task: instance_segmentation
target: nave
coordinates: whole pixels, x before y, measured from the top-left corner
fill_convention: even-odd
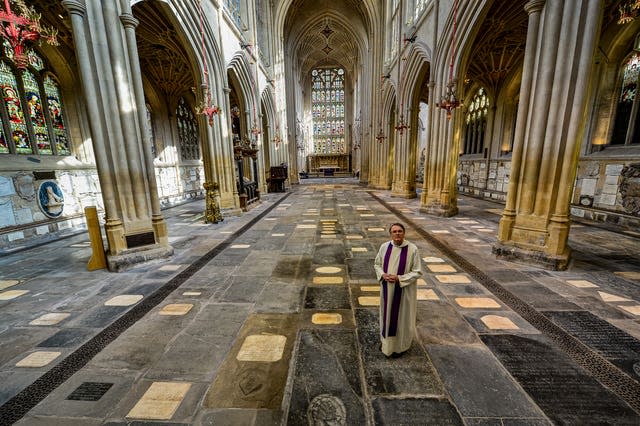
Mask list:
[[[640,238],[585,224],[571,226],[572,265],[565,271],[550,271],[498,260],[491,254],[502,206],[470,197],[459,197],[460,215],[449,218],[420,215],[420,201],[392,198],[389,191],[370,191],[347,179],[310,179],[289,192],[268,194],[257,207],[240,217],[230,217],[215,225],[202,223],[203,200],[165,210],[174,257],[116,274],[103,271],[86,272],[90,247],[85,233],[0,258],[0,423],[61,425],[128,424],[296,425],[317,424],[438,424],[494,425],[601,424],[638,424],[640,420],[640,303],[638,251]],[[418,245],[423,262],[423,279],[419,282],[417,336],[410,350],[398,359],[388,359],[378,351],[378,289],[372,263],[379,245],[388,240],[388,225],[398,221],[407,225],[407,239]]]

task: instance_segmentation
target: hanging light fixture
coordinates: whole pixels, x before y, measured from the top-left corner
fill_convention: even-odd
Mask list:
[[[22,15],[17,15],[11,11],[9,0],[4,0],[4,10],[0,10],[0,33],[5,40],[9,43],[13,50],[13,59],[16,65],[20,69],[26,69],[28,62],[28,58],[26,52],[26,43],[33,42],[43,39],[52,45],[58,45],[57,38],[57,29],[41,27],[40,22],[41,16],[31,7],[26,6],[23,0],[11,0],[19,10]]]
[[[221,111],[218,106],[212,104],[212,96],[209,88],[208,69],[206,57],[204,35],[203,13],[201,1],[198,1],[199,14],[201,38],[201,49],[203,65],[203,69],[204,81],[202,85],[203,91],[203,100],[201,104],[195,107],[196,113],[207,117],[209,125],[213,127],[213,117]]]
[[[445,94],[441,99],[437,106],[445,110],[447,114],[447,119],[450,120],[452,115],[452,111],[462,105],[456,96],[456,89],[453,77],[453,70],[455,55],[457,22],[458,0],[455,0],[454,7],[453,27],[452,36],[452,49],[451,60],[449,70],[449,81],[446,87]]]
[[[382,144],[384,140],[386,137],[383,131],[382,124],[382,109],[380,104],[379,108],[378,119],[378,123],[379,127],[377,135],[375,137],[379,144]],[[380,87],[380,91],[382,94],[383,89],[384,81],[390,77],[389,73],[381,77]]]
[[[408,124],[405,122],[404,115],[404,99],[402,90],[401,86],[403,79],[401,78],[403,69],[402,63],[405,59],[402,55],[402,46],[403,38],[398,36],[398,82],[397,80],[398,96],[400,101],[399,116],[397,124],[395,128],[399,133],[401,137],[404,131],[410,128]],[[402,8],[403,4],[402,0],[400,0],[399,6],[400,10],[399,12],[399,16],[403,16],[403,12]],[[401,26],[402,24],[402,20],[398,20],[398,25]],[[401,28],[399,28],[398,33],[399,35],[401,32]]]

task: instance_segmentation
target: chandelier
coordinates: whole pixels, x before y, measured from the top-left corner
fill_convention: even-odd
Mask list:
[[[19,10],[21,14],[16,16],[11,10],[9,0],[4,0],[4,10],[0,10],[0,32],[2,36],[12,47],[14,54],[14,59],[16,66],[20,69],[26,69],[28,63],[28,59],[25,51],[26,43],[37,41],[42,38],[52,45],[58,45],[57,38],[57,30],[52,28],[47,28],[41,27],[40,22],[41,16],[31,7],[26,6],[23,0],[12,0]]]
[[[196,113],[200,115],[205,115],[208,119],[209,126],[213,126],[213,117],[221,111],[218,106],[212,104],[212,98],[208,83],[208,71],[205,48],[204,33],[203,14],[201,2],[198,1],[200,23],[201,41],[201,49],[203,65],[204,83],[202,84],[203,92],[203,102],[195,107]]]
[[[452,50],[449,74],[449,80],[445,92],[437,106],[445,110],[447,114],[447,119],[450,120],[452,115],[452,111],[462,105],[458,98],[457,100],[455,83],[453,77],[453,70],[455,55],[455,49],[457,22],[458,0],[455,0],[454,7],[453,27],[452,36]]]

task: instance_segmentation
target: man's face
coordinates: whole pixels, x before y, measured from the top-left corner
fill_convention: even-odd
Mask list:
[[[394,244],[399,245],[403,243],[405,231],[400,227],[395,225],[391,228],[390,232],[392,240]]]

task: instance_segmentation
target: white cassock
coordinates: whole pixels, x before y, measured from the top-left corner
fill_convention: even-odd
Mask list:
[[[381,284],[380,299],[380,328],[382,348],[382,352],[389,357],[394,352],[401,353],[409,349],[415,332],[417,296],[417,279],[422,275],[421,264],[417,248],[414,244],[405,240],[398,247],[391,242],[384,243],[380,247],[375,260],[374,266],[378,280]],[[391,283],[382,280],[383,273],[399,275],[399,282]]]

